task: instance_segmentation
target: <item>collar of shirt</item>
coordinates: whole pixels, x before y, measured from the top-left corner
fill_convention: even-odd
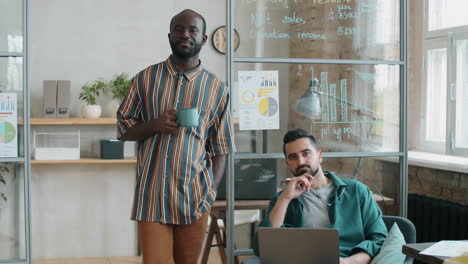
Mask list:
[[[172,60],[170,55],[169,57],[165,62],[168,68],[168,71],[171,76],[174,77],[177,75],[182,75],[187,79],[190,81],[194,80],[203,70],[203,68],[201,65],[201,59],[200,61],[198,65],[198,66],[193,69],[183,72]]]
[[[335,196],[340,194],[344,191],[343,188],[346,188],[347,184],[342,180],[331,172],[329,171],[324,171],[324,175],[332,181],[334,186],[334,189],[332,193],[336,194],[335,195]],[[304,202],[303,199],[302,195],[297,198],[302,204]]]

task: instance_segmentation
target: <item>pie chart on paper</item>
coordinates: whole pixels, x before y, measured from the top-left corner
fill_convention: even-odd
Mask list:
[[[241,98],[243,102],[247,104],[251,103],[255,100],[255,96],[251,91],[247,91],[247,90],[243,92]]]
[[[3,122],[1,123],[0,124],[0,143],[4,143],[7,144],[11,142],[15,139],[16,133],[15,127],[10,123],[8,122]]]
[[[278,103],[275,99],[271,97],[267,97],[260,100],[258,107],[259,112],[261,115],[269,117],[274,115],[277,113],[278,109]]]

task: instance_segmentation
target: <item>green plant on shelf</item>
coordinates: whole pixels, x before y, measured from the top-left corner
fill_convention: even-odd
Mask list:
[[[131,81],[128,77],[128,73],[120,73],[122,74],[115,75],[113,79],[109,81],[108,86],[108,88],[111,94],[113,99],[115,99],[119,101],[119,103],[122,102],[131,83]]]
[[[79,99],[83,101],[88,105],[96,105],[96,98],[100,96],[102,94],[106,94],[108,88],[108,84],[103,80],[99,79],[91,83],[87,83],[81,87],[81,92],[79,96]]]

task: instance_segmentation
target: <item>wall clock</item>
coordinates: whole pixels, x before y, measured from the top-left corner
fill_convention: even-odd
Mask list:
[[[224,26],[220,26],[213,31],[211,38],[213,47],[214,47],[216,51],[222,54],[226,54],[227,44],[226,27]],[[239,47],[240,41],[239,33],[234,28],[234,52]]]

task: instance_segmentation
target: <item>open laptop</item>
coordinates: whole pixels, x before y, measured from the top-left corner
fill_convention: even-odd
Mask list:
[[[258,235],[261,264],[283,264],[287,263],[302,264],[339,264],[339,250],[338,229],[322,229],[300,228],[265,228],[259,227]]]

